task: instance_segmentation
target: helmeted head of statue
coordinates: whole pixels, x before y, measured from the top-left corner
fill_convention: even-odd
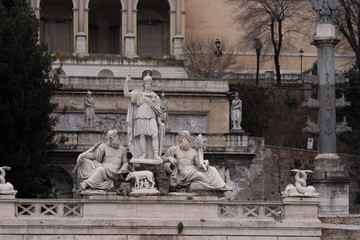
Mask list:
[[[91,95],[91,91],[88,91],[87,94],[87,96],[90,96]]]
[[[153,80],[152,77],[148,74],[143,78],[144,83],[143,81],[143,85],[144,89],[152,90],[151,89],[152,84]]]

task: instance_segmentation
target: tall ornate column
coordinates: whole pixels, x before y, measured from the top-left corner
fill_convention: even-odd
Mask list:
[[[345,107],[340,102],[336,100],[335,91],[335,79],[334,48],[341,39],[335,35],[335,26],[331,24],[332,13],[337,7],[337,1],[330,2],[313,1],[313,7],[318,13],[320,22],[317,26],[316,31],[316,35],[311,44],[317,46],[318,64],[318,75],[317,100],[310,99],[308,104],[304,105],[314,109],[318,109],[318,123],[314,124],[308,121],[308,126],[302,131],[307,132],[312,132],[318,134],[318,154],[315,158],[313,169],[313,174],[311,180],[312,185],[318,190],[320,202],[319,214],[349,214],[349,178],[343,162],[336,153],[336,136],[342,132],[350,130],[344,123],[340,124],[336,124],[336,107]],[[324,8],[332,9],[329,11],[321,11]]]
[[[182,0],[176,0],[176,5],[175,20],[176,18],[175,25],[175,35],[173,39],[174,45],[174,55],[176,59],[182,59],[184,54],[183,51],[183,43],[184,37],[182,34]]]
[[[84,0],[79,0],[78,5],[78,10],[79,8],[78,15],[78,31],[76,35],[76,54],[83,55],[87,53],[86,48],[86,35],[84,31]]]
[[[125,56],[128,58],[133,58],[136,56],[135,47],[135,36],[133,32],[133,0],[127,0],[127,23],[126,27],[127,29],[125,37]]]

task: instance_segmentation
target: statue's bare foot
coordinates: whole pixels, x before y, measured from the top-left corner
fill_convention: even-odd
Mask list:
[[[158,154],[154,154],[154,159],[161,161],[162,161],[162,159],[161,156],[160,158]]]
[[[84,181],[80,183],[80,185],[81,189],[85,190],[87,187],[87,185]]]
[[[140,159],[145,159],[146,154],[145,153],[138,158]]]
[[[231,187],[226,184],[222,189],[223,190],[228,190],[229,191],[233,190]]]

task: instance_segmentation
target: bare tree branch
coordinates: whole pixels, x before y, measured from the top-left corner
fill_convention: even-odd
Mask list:
[[[194,38],[192,37],[185,42],[185,55],[186,61],[185,68],[188,74],[192,78],[214,78],[218,77],[218,68],[219,70],[218,59],[214,53],[215,47],[215,37],[207,37],[206,39]],[[222,39],[221,46],[222,55],[221,58],[221,71],[224,72],[230,68],[237,65],[236,57],[234,54],[234,48],[228,46],[226,40]]]
[[[333,18],[334,23],[345,38],[354,52],[356,56],[357,66],[360,72],[360,30],[359,32],[360,24],[360,0],[339,0],[340,4],[338,9],[335,14],[334,19]]]
[[[291,46],[291,41],[299,32],[299,24],[303,19],[303,15],[310,15],[305,11],[310,7],[310,2],[301,0],[227,0],[229,4],[234,4],[236,13],[235,21],[245,28],[245,34],[243,37],[244,44],[251,46],[256,38],[262,41],[264,48],[271,48],[274,53],[274,62],[276,71],[277,85],[281,85],[280,64],[279,58],[280,58],[281,51]]]

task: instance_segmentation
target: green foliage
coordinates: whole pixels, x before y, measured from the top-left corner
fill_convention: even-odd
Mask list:
[[[296,97],[293,96],[286,93],[285,96],[285,104],[290,108],[294,108],[298,106],[299,104],[299,103]]]
[[[350,85],[353,86],[360,86],[360,74],[358,66],[359,63],[355,63],[349,70],[344,73],[344,76],[347,78],[349,78]]]
[[[178,234],[180,234],[182,232],[183,228],[184,227],[182,222],[180,221],[177,227],[178,229]]]
[[[340,93],[344,93],[346,100],[347,101],[351,102],[351,106],[337,111],[337,121],[339,122],[343,121],[343,116],[347,116],[347,121],[350,127],[352,127],[352,132],[343,133],[343,134],[339,136],[339,140],[340,140],[347,144],[350,148],[347,153],[360,155],[360,120],[359,122],[360,116],[360,86],[349,86],[351,87],[339,88],[337,90],[337,95],[338,99],[341,95]]]
[[[307,118],[316,119],[316,112],[302,107],[300,102],[294,94],[285,89],[277,88],[265,88],[257,86],[250,86],[242,84],[230,84],[230,90],[233,92],[239,92],[239,96],[243,103],[243,116],[242,127],[248,132],[256,136],[264,137],[266,144],[270,145],[299,148],[305,148],[309,134],[301,132],[301,128],[305,127]]]
[[[19,197],[28,197],[43,196],[50,191],[52,184],[49,168],[45,164],[45,159],[48,151],[54,147],[52,129],[57,120],[48,115],[57,107],[52,100],[53,93],[59,85],[58,80],[58,75],[50,76],[52,63],[55,59],[47,52],[46,46],[38,45],[38,38],[39,22],[34,13],[29,11],[22,1],[16,0],[0,1],[0,123],[0,151],[2,155],[0,162],[0,166],[10,166],[12,170],[7,172],[6,180],[12,183],[17,190]]]
[[[296,169],[300,169],[301,167],[301,163],[300,159],[295,159],[294,162],[294,168]]]
[[[242,114],[243,118],[242,123],[242,128],[256,136],[262,136],[263,131],[268,128],[268,122],[272,114],[272,100],[274,96],[274,93],[272,89],[257,86],[242,84],[230,84],[229,86],[231,92],[239,92],[239,97],[243,103]]]

